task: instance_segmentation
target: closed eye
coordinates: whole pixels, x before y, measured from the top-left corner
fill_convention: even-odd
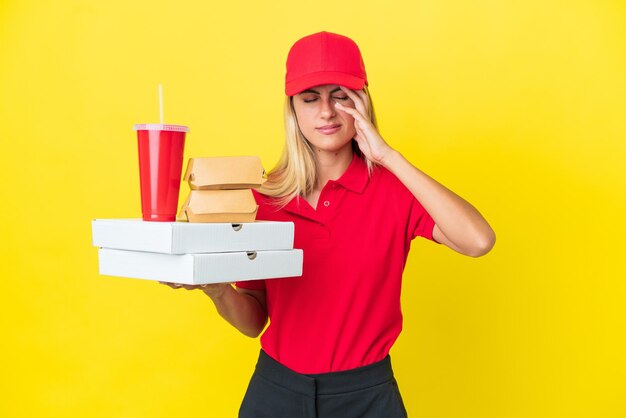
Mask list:
[[[309,103],[314,102],[319,98],[315,97],[313,98],[309,98],[303,99],[304,104],[305,103]],[[332,99],[344,101],[349,99],[349,97],[348,96],[336,97],[336,96]]]

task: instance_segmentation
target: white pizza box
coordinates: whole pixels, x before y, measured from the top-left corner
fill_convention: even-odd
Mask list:
[[[188,254],[181,255],[99,248],[99,274],[104,275],[188,284],[200,284],[229,282],[260,279],[267,279],[302,276],[303,253],[302,249],[271,251]]]
[[[97,247],[174,254],[224,252],[247,251],[287,250],[293,249],[294,235],[294,224],[290,222],[260,221],[236,224],[226,223],[152,222],[139,219],[94,219],[92,223],[93,245]]]

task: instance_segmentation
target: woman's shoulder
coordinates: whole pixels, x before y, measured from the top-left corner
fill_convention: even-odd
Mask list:
[[[274,203],[279,199],[276,197],[274,197],[264,193],[257,189],[252,188],[251,190],[257,204],[269,204]]]
[[[253,195],[256,203],[258,206],[258,212],[259,216],[266,217],[270,217],[275,216],[276,213],[281,211],[282,207],[279,203],[278,198],[267,195],[256,189],[251,189]]]
[[[264,202],[264,200],[268,197],[257,190],[253,188],[251,190],[257,204],[260,204],[260,202]]]
[[[411,192],[404,185],[390,170],[385,167],[381,165],[377,165],[372,173],[371,180],[373,183],[378,184],[384,190],[394,193],[399,193],[403,194],[408,192],[409,193]]]
[[[260,191],[255,189],[251,189],[253,195],[257,205],[259,205],[259,207],[264,207],[269,206],[274,198],[265,194],[261,193]]]

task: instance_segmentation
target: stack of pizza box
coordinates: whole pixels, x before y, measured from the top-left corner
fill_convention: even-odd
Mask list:
[[[293,248],[294,236],[294,224],[289,222],[255,221],[258,208],[250,188],[259,187],[263,182],[263,171],[258,157],[191,158],[184,177],[189,184],[191,190],[181,209],[176,222],[150,222],[139,219],[96,219],[92,221],[93,245],[99,248],[99,273],[105,275],[188,284],[199,284],[293,277],[302,276],[303,250]]]

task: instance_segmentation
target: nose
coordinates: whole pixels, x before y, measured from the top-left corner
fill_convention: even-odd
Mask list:
[[[320,98],[322,107],[321,108],[321,114],[323,118],[328,119],[333,118],[336,114],[336,109],[334,105],[334,100],[330,97],[326,98]]]

